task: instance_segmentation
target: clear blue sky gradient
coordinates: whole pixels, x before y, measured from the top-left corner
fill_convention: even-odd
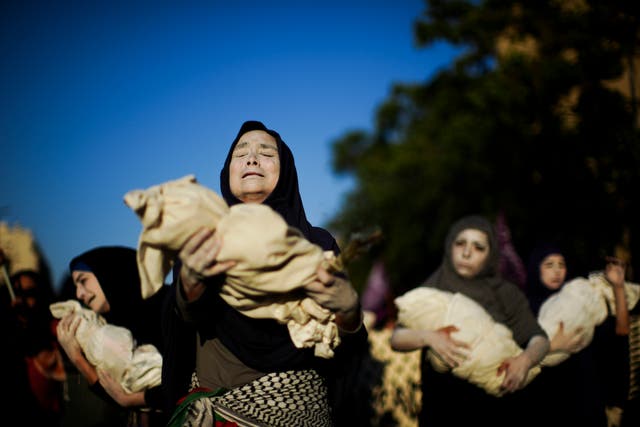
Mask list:
[[[412,22],[425,10],[422,0],[313,2],[220,1],[198,2],[16,1],[1,6],[0,29],[0,220],[31,229],[49,264],[56,287],[64,276],[70,258],[94,246],[115,244],[135,247],[142,227],[137,217],[123,202],[124,193],[192,174],[203,184],[219,192],[218,175],[228,148],[243,121],[253,118],[280,132],[296,157],[303,199],[309,220],[320,227],[335,215],[352,183],[348,178],[336,176],[331,169],[331,142],[349,130],[373,128],[375,110],[388,95],[394,82],[426,82],[439,67],[449,65],[455,50],[441,43],[422,50],[415,47]]]

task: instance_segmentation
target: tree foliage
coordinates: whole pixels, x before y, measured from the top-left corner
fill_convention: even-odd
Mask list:
[[[334,171],[355,176],[356,185],[330,226],[345,235],[375,226],[385,233],[383,256],[395,291],[400,293],[419,284],[441,260],[445,233],[453,221],[468,213],[481,213],[493,219],[501,211],[506,214],[516,248],[525,259],[538,239],[555,239],[568,248],[575,271],[602,267],[599,256],[612,251],[625,231],[630,232],[632,249],[640,259],[640,208],[637,195],[640,179],[640,156],[634,88],[624,76],[638,56],[638,2],[581,0],[467,1],[427,0],[424,13],[415,21],[415,38],[423,48],[440,40],[462,47],[462,53],[443,71],[421,85],[395,84],[388,98],[378,108],[374,130],[350,132],[334,142]],[[620,80],[627,94],[611,87],[609,81]],[[353,280],[361,286],[365,278],[363,269]]]

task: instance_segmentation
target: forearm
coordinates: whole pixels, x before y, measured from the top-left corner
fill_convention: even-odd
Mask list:
[[[92,385],[98,382],[98,375],[95,369],[81,353],[72,358],[71,361],[78,370],[85,378],[90,385]]]
[[[625,292],[625,263],[617,258],[608,258],[604,274],[606,279],[612,287],[614,295],[616,323],[615,330],[616,335],[624,336],[629,334],[630,325],[627,302]]]
[[[393,350],[405,352],[412,351],[425,347],[428,343],[428,331],[417,330],[405,328],[396,328],[391,336],[390,343]]]
[[[354,307],[344,312],[340,312],[340,311],[336,313],[336,323],[339,328],[340,332],[353,333],[359,330],[362,325],[363,319],[363,315],[361,307],[359,303]]]
[[[529,360],[531,365],[530,368],[539,364],[544,358],[548,353],[550,349],[550,345],[549,340],[545,337],[541,335],[534,335],[529,341],[523,353]]]
[[[205,289],[205,285],[200,281],[194,280],[192,276],[188,274],[185,266],[183,265],[180,271],[180,275],[179,286],[182,292],[182,294],[187,302],[193,302],[201,296]]]
[[[615,331],[616,335],[622,335],[620,336],[628,335],[630,331],[630,325],[629,314],[624,287],[624,285],[620,286],[614,286],[614,291],[616,314],[616,324]]]
[[[197,298],[189,301],[187,296],[185,294],[181,278],[178,278],[175,287],[175,305],[179,317],[182,322],[193,324],[204,321],[203,315],[206,317],[206,313],[210,312],[212,308],[211,302],[207,295],[212,293],[206,289],[209,285],[203,285],[203,293]]]
[[[137,392],[129,394],[123,395],[118,401],[119,404],[124,407],[144,407],[148,405],[146,405],[144,392]]]

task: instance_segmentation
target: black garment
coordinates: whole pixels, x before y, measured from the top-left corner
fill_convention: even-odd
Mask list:
[[[64,395],[64,385],[63,381],[47,380],[37,373],[33,359],[43,352],[59,351],[55,334],[56,321],[49,310],[49,304],[53,302],[53,293],[50,283],[45,276],[32,270],[21,270],[11,275],[10,279],[16,300],[11,301],[6,285],[0,285],[0,334],[6,343],[0,354],[0,365],[5,367],[2,378],[2,383],[5,390],[4,396],[0,401],[0,409],[4,409],[2,424],[28,426],[44,425],[55,427],[60,425]],[[31,287],[26,284],[25,278],[30,278],[35,286]],[[32,299],[31,304],[26,299]]]
[[[342,405],[348,405],[355,397],[348,391],[360,359],[358,351],[366,352],[367,340],[366,331],[363,327],[358,333],[344,336],[331,360],[315,357],[312,349],[297,349],[292,342],[286,325],[279,324],[275,319],[255,319],[245,316],[225,303],[215,291],[217,287],[213,283],[195,303],[208,308],[204,311],[208,317],[198,321],[197,330],[202,339],[218,338],[243,364],[262,372],[276,372],[294,369],[315,368],[328,379],[329,391],[334,413],[337,417],[347,412]],[[231,146],[220,175],[220,186],[223,197],[230,206],[242,202],[232,194],[229,183],[229,168],[234,148],[244,133],[255,130],[262,130],[273,136],[277,143],[280,165],[279,181],[273,191],[263,203],[271,207],[283,217],[289,226],[299,229],[307,240],[327,250],[331,250],[337,255],[340,250],[335,240],[328,231],[311,225],[307,220],[299,190],[297,173],[292,153],[278,133],[265,127],[261,122],[247,121],[242,126]],[[179,348],[178,343],[195,342],[194,330],[192,326],[185,324],[176,306],[175,289],[170,292],[173,304],[167,312],[170,316],[164,323],[166,336],[173,350],[168,350],[165,363],[180,367],[180,371],[163,370],[163,383],[171,384],[170,404],[187,393],[190,376],[195,367],[195,346]],[[175,279],[179,277],[179,267],[174,270],[174,286],[179,286]]]
[[[607,425],[603,401],[603,392],[598,385],[597,378],[597,367],[594,357],[594,349],[591,345],[556,366],[543,367],[541,372],[522,392],[531,408],[536,408],[529,412],[522,420],[522,426],[527,427],[545,426],[552,427],[580,426],[589,427],[603,427]]]
[[[572,355],[560,364],[553,366],[544,366],[541,372],[524,391],[526,398],[537,410],[532,412],[524,421],[526,426],[534,427],[540,425],[555,427],[574,425],[589,427],[605,427],[607,423],[605,406],[609,404],[622,407],[628,388],[625,384],[628,379],[628,349],[626,337],[615,336],[615,317],[610,315],[602,324],[596,326],[591,343],[579,352]],[[557,292],[546,287],[540,280],[540,268],[545,258],[550,255],[561,255],[566,258],[565,252],[556,245],[547,243],[538,245],[533,251],[528,262],[527,295],[535,314],[538,315],[541,306],[546,300]]]
[[[600,394],[596,396],[602,399],[594,402],[601,406],[626,408],[630,383],[630,363],[629,340],[628,335],[617,335],[615,331],[616,325],[616,319],[612,312],[601,325],[596,326],[592,343],[593,353],[593,363],[595,367],[595,384]]]
[[[27,365],[25,357],[26,351],[24,345],[25,331],[18,321],[15,314],[12,310],[6,289],[0,288],[0,334],[5,342],[4,348],[0,353],[0,366],[4,367],[2,378],[2,384],[5,391],[4,395],[0,402],[0,410],[2,410],[2,424],[9,426],[27,426],[50,425],[55,427],[59,425],[59,414],[53,414],[41,408],[30,386]]]
[[[164,286],[154,295],[146,299],[142,298],[136,251],[131,248],[120,246],[105,246],[94,248],[79,255],[69,262],[70,271],[74,271],[80,265],[85,264],[96,277],[110,306],[109,312],[102,314],[106,321],[114,325],[124,327],[131,331],[137,345],[152,344],[162,355],[164,351],[164,343],[161,325],[165,300],[168,296],[168,286]],[[155,409],[165,409],[165,398],[162,385],[145,390],[145,400],[148,407]],[[111,400],[98,382],[92,386],[92,390],[106,399]]]
[[[532,337],[538,335],[546,337],[545,332],[537,322],[529,307],[525,296],[516,285],[502,279],[497,272],[499,257],[497,242],[493,227],[486,218],[479,216],[467,216],[452,224],[445,241],[443,261],[439,268],[427,279],[424,285],[455,293],[458,292],[472,299],[483,307],[492,317],[494,321],[504,324],[512,331],[514,340],[524,349]],[[445,426],[450,427],[476,425],[506,426],[515,425],[514,420],[525,412],[526,405],[519,392],[498,397],[488,394],[482,389],[448,372],[442,373],[435,371],[426,358],[426,349],[422,350],[422,408],[419,418],[419,425],[433,427]],[[458,234],[465,229],[475,229],[486,233],[489,243],[489,253],[485,264],[479,273],[473,278],[464,278],[458,275],[452,263],[452,246]]]

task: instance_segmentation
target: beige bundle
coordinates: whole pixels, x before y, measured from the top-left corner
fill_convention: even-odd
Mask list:
[[[77,300],[68,300],[50,305],[50,311],[54,317],[60,319],[70,314],[75,313],[81,317],[75,336],[88,361],[97,369],[104,370],[129,393],[142,391],[161,384],[162,357],[154,345],[148,344],[137,346],[130,331],[125,328],[109,324],[103,317],[91,310],[82,307]]]
[[[563,322],[565,332],[572,332],[581,327],[581,345],[575,351],[580,351],[592,341],[595,327],[605,320],[609,312],[615,313],[615,300],[612,287],[601,272],[591,273],[588,278],[578,277],[568,282],[557,292],[548,297],[541,306],[537,320],[551,339],[557,331],[560,323]],[[626,282],[624,286],[628,309],[632,309],[640,297],[640,285]],[[548,354],[542,361],[542,366],[554,366],[566,360],[572,354],[564,352],[554,352]]]
[[[323,264],[336,267],[332,253],[325,254],[322,249],[306,240],[299,230],[287,225],[281,216],[264,204],[240,204],[229,207],[221,197],[198,183],[193,175],[141,190],[132,190],[125,195],[125,202],[140,218],[143,226],[138,245],[138,259],[143,297],[149,297],[162,286],[177,253],[190,236],[203,226],[214,230],[223,243],[217,261],[236,261],[236,265],[226,272],[226,280],[220,291],[221,297],[232,307],[251,318],[272,318],[287,326],[293,342],[298,348],[313,347],[317,356],[328,358],[333,357],[333,350],[340,342],[334,314],[298,290],[315,279],[317,267]]]
[[[429,287],[418,287],[395,299],[395,303],[398,309],[398,323],[409,329],[436,330],[453,324],[459,331],[451,333],[455,338],[468,344],[470,348],[465,361],[451,370],[453,374],[483,389],[491,395],[499,396],[503,393],[501,386],[505,373],[497,374],[498,369],[505,359],[517,356],[523,351],[513,339],[511,331],[503,325],[494,321],[484,308],[471,299],[460,293],[453,293]],[[447,369],[437,354],[433,350],[427,349],[427,356],[433,367],[442,372]],[[526,385],[539,374],[540,368],[536,366],[530,370]]]

